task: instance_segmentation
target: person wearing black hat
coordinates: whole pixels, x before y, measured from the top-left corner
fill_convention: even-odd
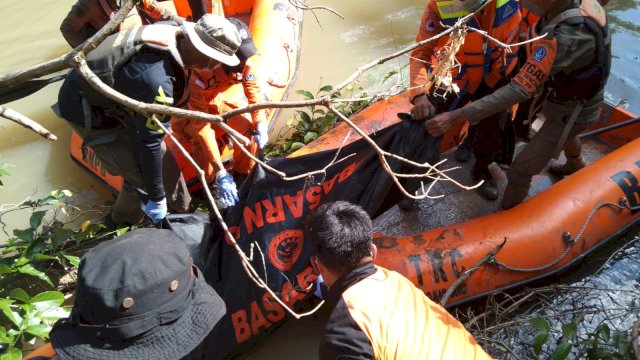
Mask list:
[[[192,73],[189,82],[191,97],[188,105],[189,109],[215,114],[221,114],[246,105],[243,99],[227,99],[221,94],[232,85],[242,83],[248,105],[260,103],[262,96],[255,65],[250,59],[258,53],[246,23],[234,18],[227,18],[238,30],[242,41],[236,53],[240,63],[235,65],[223,63],[212,69],[197,70]],[[235,205],[238,201],[237,187],[233,177],[225,169],[221,161],[219,144],[225,144],[224,140],[218,141],[216,137],[221,138],[226,134],[214,125],[185,119],[174,119],[171,126],[192,144],[196,160],[206,173],[207,180],[216,183],[212,186],[220,207],[226,208]],[[250,153],[255,154],[266,145],[268,138],[268,128],[263,110],[252,111],[250,119],[243,114],[228,120],[228,125],[247,137],[255,139],[246,148]],[[242,151],[236,149],[233,153],[233,169],[238,177],[247,175],[253,167],[253,160]]]
[[[169,206],[173,211],[184,212],[189,208],[190,197],[180,171],[169,174],[163,171],[164,134],[154,121],[154,116],[169,127],[169,118],[163,115],[137,113],[120,104],[106,98],[97,92],[74,70],[69,73],[59,92],[59,108],[61,116],[70,122],[84,139],[83,150],[89,145],[109,174],[124,176],[124,184],[112,211],[112,219],[117,224],[127,223],[136,225],[146,213],[156,225],[165,217]],[[110,36],[99,46],[87,55],[87,64],[103,82],[125,95],[138,101],[173,106],[183,105],[188,97],[187,79],[190,71],[216,66],[220,63],[235,66],[240,62],[235,53],[241,42],[240,34],[230,22],[222,17],[206,14],[196,23],[184,21],[181,26],[155,24],[139,27]],[[144,214],[140,209],[139,202],[143,203]]]
[[[79,269],[75,303],[69,317],[55,323],[50,334],[53,355],[49,349],[49,356],[36,359],[82,360],[95,359],[204,359],[207,353],[214,352],[206,338],[226,312],[225,304],[215,291],[208,285],[199,269],[192,265],[191,257],[184,241],[169,230],[147,229],[138,229],[96,246],[83,256]],[[42,349],[38,352],[44,355],[48,349]]]

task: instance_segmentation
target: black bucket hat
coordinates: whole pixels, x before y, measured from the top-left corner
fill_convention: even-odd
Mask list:
[[[239,33],[241,39],[241,43],[236,52],[236,55],[239,59],[241,63],[254,55],[258,53],[258,51],[256,47],[248,27],[246,23],[236,18],[231,17],[227,19],[235,26]]]
[[[199,346],[226,311],[224,302],[205,281],[201,272],[191,264],[191,258],[184,242],[169,230],[139,229],[99,245],[84,255],[79,268],[75,303],[69,318],[60,320],[54,326],[50,335],[53,346],[60,359],[180,359]]]

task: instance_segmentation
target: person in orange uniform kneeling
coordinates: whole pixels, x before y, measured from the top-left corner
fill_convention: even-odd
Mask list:
[[[464,359],[492,359],[476,342],[471,334],[451,315],[441,306],[432,301],[419,289],[399,273],[374,265],[377,250],[372,241],[372,223],[367,213],[359,206],[342,201],[322,205],[305,219],[305,238],[311,242],[314,253],[311,263],[315,271],[322,276],[328,289],[325,299],[333,308],[320,343],[319,356],[320,360],[349,359]]]
[[[191,94],[188,109],[215,114],[221,114],[245,105],[224,97],[224,91],[233,85],[241,83],[249,105],[261,102],[261,90],[250,60],[257,52],[246,23],[234,18],[229,18],[241,34],[242,42],[236,54],[241,63],[233,67],[222,64],[211,70],[199,70],[192,73],[189,80]],[[220,149],[225,143],[224,139],[226,135],[223,130],[214,125],[205,122],[185,119],[172,119],[172,127],[191,143],[195,160],[206,173],[207,181],[215,183],[213,187],[221,207],[230,207],[238,202],[237,187],[234,179],[225,169],[222,162]],[[251,119],[241,115],[228,120],[227,124],[240,133],[253,140],[246,148],[250,153],[255,154],[266,145],[268,138],[268,128],[263,110],[251,112]],[[239,149],[235,149],[233,156],[233,170],[237,176],[248,175],[254,164],[253,160]]]

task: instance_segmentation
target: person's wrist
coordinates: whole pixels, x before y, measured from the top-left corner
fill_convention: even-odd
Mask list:
[[[428,94],[423,92],[413,96],[413,98],[409,101],[414,105],[415,105],[417,100],[418,100],[422,97],[426,97],[427,95]]]

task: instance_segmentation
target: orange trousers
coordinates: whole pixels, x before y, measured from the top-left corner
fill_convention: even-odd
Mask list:
[[[212,164],[216,161],[221,161],[221,155],[227,147],[227,143],[228,137],[225,131],[217,125],[197,120],[180,119],[174,118],[171,123],[172,129],[180,135],[190,143],[192,147],[192,154],[196,162],[205,172],[207,181],[212,182],[215,178],[215,173]],[[244,148],[254,155],[257,154],[258,148],[257,144],[253,140],[253,133],[254,127],[251,120],[243,114],[230,119],[226,122],[229,126],[247,138],[252,142]],[[233,154],[233,158],[232,169],[239,173],[248,174],[254,165],[254,161],[240,149],[234,149]],[[232,110],[237,107],[226,103],[221,104],[223,105],[212,106],[212,113],[221,114]]]

